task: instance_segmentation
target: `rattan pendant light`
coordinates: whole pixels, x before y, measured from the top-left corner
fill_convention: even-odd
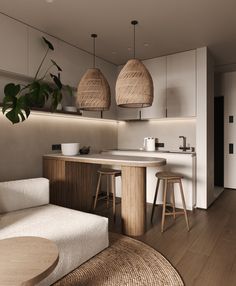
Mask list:
[[[95,38],[98,36],[95,34],[90,35],[93,39],[93,68],[89,68],[83,76],[80,81],[78,86],[77,93],[76,105],[77,105],[79,109],[83,110],[92,111],[101,111],[108,110],[110,106],[111,99],[110,88],[108,83],[106,79],[102,73],[99,68],[95,68]]]
[[[128,61],[119,74],[116,83],[116,102],[118,106],[126,108],[139,108],[148,107],[152,105],[153,99],[153,83],[152,78],[149,72],[143,63],[139,60],[135,58],[135,27],[138,23],[138,21],[134,20],[130,22],[134,28],[134,57]]]

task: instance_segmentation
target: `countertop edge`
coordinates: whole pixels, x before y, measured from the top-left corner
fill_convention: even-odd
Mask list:
[[[137,149],[104,149],[100,152],[114,152],[135,152],[146,153],[148,158],[148,154],[174,154],[187,155],[196,156],[196,152],[192,152],[176,151],[164,151],[158,150],[152,151],[148,151]]]
[[[156,158],[150,159],[150,157],[126,156],[114,155],[110,155],[110,157],[112,156],[123,157],[131,157],[126,159],[122,158],[119,161],[119,158],[101,158],[96,158],[96,155],[101,157],[101,154],[95,154],[94,153],[94,157],[95,158],[91,157],[93,154],[87,155],[65,156],[60,153],[55,153],[57,154],[47,154],[43,155],[44,160],[45,159],[51,159],[63,161],[73,162],[88,163],[96,164],[113,165],[128,166],[135,167],[133,166],[140,167],[154,167],[163,166],[167,163],[165,158]],[[140,159],[140,161],[137,160]]]

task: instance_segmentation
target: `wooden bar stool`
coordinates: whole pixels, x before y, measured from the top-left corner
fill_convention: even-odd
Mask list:
[[[169,215],[173,215],[174,219],[175,219],[177,214],[184,214],[188,231],[189,231],[189,225],[184,195],[183,191],[182,180],[183,176],[175,173],[169,172],[157,172],[156,174],[157,180],[157,184],[153,203],[151,217],[151,222],[153,219],[154,211],[155,209],[157,196],[160,182],[160,180],[163,180],[164,187],[163,190],[163,205],[162,216],[161,229],[161,233],[164,230],[165,216]],[[174,188],[174,184],[178,182],[183,206],[183,211],[175,211],[175,203]],[[172,212],[166,212],[166,198],[167,194],[168,186],[171,186],[171,198]]]
[[[97,202],[98,200],[103,199],[104,199],[104,196],[100,198],[98,198],[99,192],[100,192],[101,182],[102,176],[106,176],[106,194],[105,198],[107,199],[107,209],[109,206],[109,183],[111,179],[111,192],[113,196],[112,200],[113,202],[113,218],[115,221],[115,201],[116,197],[115,180],[116,177],[121,176],[121,171],[119,170],[105,168],[101,168],[98,172],[99,176],[97,185],[95,197],[94,202],[94,209],[96,208]]]

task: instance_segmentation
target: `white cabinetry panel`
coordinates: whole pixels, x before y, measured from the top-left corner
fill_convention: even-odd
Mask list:
[[[161,57],[157,58],[143,61],[144,65],[146,66],[150,73],[152,77],[154,86],[154,98],[153,103],[151,107],[143,108],[141,113],[142,115],[142,119],[149,119],[164,118],[166,115],[166,57]]]
[[[184,52],[167,56],[167,117],[181,117],[196,116],[196,53],[195,49],[190,51]]]
[[[27,75],[28,70],[27,69],[28,60],[27,59],[28,47],[27,49],[28,40],[27,42],[28,36],[28,28],[27,26],[16,21],[4,15],[0,14],[0,34],[1,38],[0,49],[0,69],[11,72]]]

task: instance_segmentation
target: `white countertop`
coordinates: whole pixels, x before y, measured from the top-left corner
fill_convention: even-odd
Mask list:
[[[162,166],[166,164],[166,159],[164,158],[142,157],[134,156],[103,154],[93,154],[83,155],[69,156],[65,156],[59,153],[57,154],[52,154],[44,155],[43,158],[46,159],[52,159],[57,160],[68,161],[84,163],[102,164],[111,165],[128,166],[147,167],[153,167]]]
[[[196,155],[196,152],[187,151],[173,150],[162,150],[148,151],[140,149],[131,149],[122,148],[118,149],[105,149],[101,151],[103,152],[116,151],[120,151],[124,152],[122,151],[133,152],[143,152],[147,153],[148,156],[148,153],[166,153],[181,154],[185,155],[188,154],[192,155]]]

